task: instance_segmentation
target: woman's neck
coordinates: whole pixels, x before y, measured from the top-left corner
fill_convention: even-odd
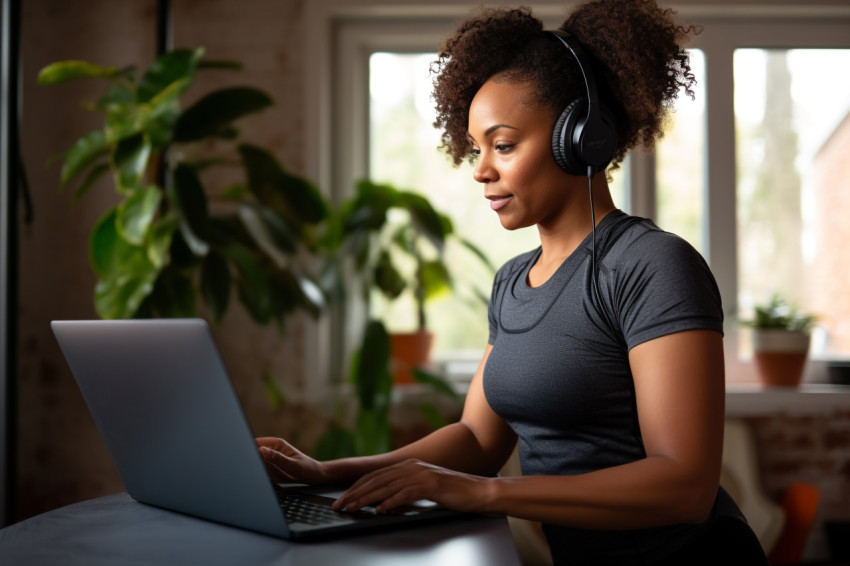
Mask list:
[[[576,181],[568,190],[571,197],[558,216],[538,225],[538,229],[542,250],[538,263],[554,263],[558,265],[573,253],[592,230],[592,218],[586,178],[575,177]],[[594,214],[597,225],[605,216],[616,208],[613,202],[604,172],[596,175],[593,181],[593,192]]]

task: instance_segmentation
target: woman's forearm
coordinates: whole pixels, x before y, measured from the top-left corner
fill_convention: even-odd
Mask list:
[[[330,480],[335,483],[351,483],[366,474],[409,459],[416,459],[439,466],[467,473],[485,476],[495,475],[510,455],[509,446],[496,450],[488,450],[483,447],[468,426],[461,421],[443,427],[421,439],[391,452],[370,456],[354,457],[324,462],[323,465]]]
[[[481,511],[497,513],[548,523],[585,528],[609,530],[644,528],[675,523],[697,523],[706,518],[717,495],[717,472],[707,470],[684,471],[681,465],[667,457],[655,456],[627,464],[575,476],[533,476],[498,478],[486,482],[486,493]]]

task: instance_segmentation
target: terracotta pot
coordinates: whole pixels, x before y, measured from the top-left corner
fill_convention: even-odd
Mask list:
[[[798,386],[802,380],[809,349],[810,337],[808,333],[802,332],[767,329],[754,329],[753,334],[753,345],[754,359],[759,376],[763,383],[770,386]]]
[[[413,333],[394,333],[390,335],[391,343],[391,364],[394,383],[407,384],[415,382],[412,373],[412,369],[429,363],[434,336],[430,331],[420,331]]]

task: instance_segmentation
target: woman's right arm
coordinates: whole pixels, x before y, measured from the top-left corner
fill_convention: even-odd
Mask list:
[[[483,371],[492,346],[488,344],[469,388],[460,421],[441,428],[421,439],[391,452],[371,456],[355,457],[319,462],[303,454],[280,438],[257,438],[261,454],[274,480],[280,482],[293,482],[314,484],[327,483],[350,483],[367,473],[407,460],[416,459],[438,466],[475,475],[495,475],[509,456],[516,442],[515,434],[501,418],[493,412],[486,400],[483,389]]]

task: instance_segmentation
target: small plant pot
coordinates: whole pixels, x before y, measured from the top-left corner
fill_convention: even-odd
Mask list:
[[[413,368],[426,365],[430,362],[430,357],[434,336],[430,331],[420,331],[413,333],[394,333],[390,335],[391,343],[391,364],[394,383],[402,384],[410,384],[415,382],[412,373]]]
[[[801,383],[808,355],[810,340],[810,334],[803,332],[768,329],[754,329],[753,334],[753,345],[754,359],[759,376],[763,384],[770,386],[786,386],[795,387]]]

